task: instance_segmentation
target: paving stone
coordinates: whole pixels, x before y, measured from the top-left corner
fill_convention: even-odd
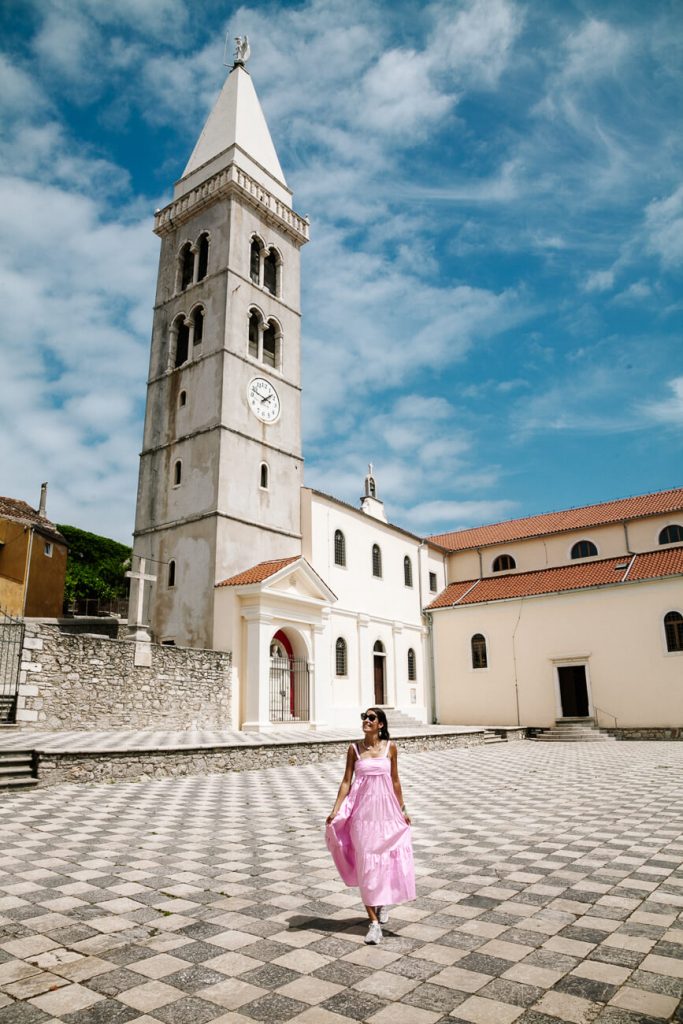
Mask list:
[[[678,977],[683,928],[677,927],[682,889],[681,795],[654,770],[663,757],[683,765],[683,744],[574,745],[569,749],[523,743],[486,749],[404,754],[404,786],[420,778],[410,803],[417,808],[414,836],[419,899],[394,909],[381,947],[364,946],[365,917],[356,895],[338,880],[321,838],[321,821],[338,785],[339,765],[324,764],[243,773],[31,791],[0,807],[0,985],[40,985],[40,968],[57,976],[63,992],[79,984],[96,1002],[70,1011],[76,1024],[117,1014],[138,1024],[177,1020],[193,1006],[221,1024],[296,1018],[306,1024],[334,1024],[354,1019],[425,1021],[486,1021],[495,1008],[497,1024],[509,1018],[528,1024],[555,1023],[583,1011],[601,1021],[664,1020],[619,1004],[618,998],[627,988],[667,1009],[683,994],[683,977]],[[0,993],[0,1011],[41,1011],[30,1002],[13,1003]],[[373,999],[363,1019],[357,999]],[[64,1024],[62,1017],[52,1013],[46,1021]],[[74,961],[61,961],[65,945]]]
[[[63,1014],[61,1019],[64,1024],[125,1024],[130,1021],[139,1019],[139,1012],[113,999],[107,999],[83,1010],[67,1014]]]
[[[347,989],[326,1000],[321,1004],[323,1008],[347,1018],[362,1021],[385,1006],[386,1001],[367,993],[358,992],[352,989]]]

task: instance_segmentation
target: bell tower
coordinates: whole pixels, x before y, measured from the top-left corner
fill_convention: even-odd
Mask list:
[[[152,334],[143,445],[140,460],[134,553],[149,560],[157,575],[147,615],[154,640],[196,647],[213,647],[213,600],[215,583],[258,562],[300,554],[300,489],[302,485],[300,353],[300,248],[308,240],[308,222],[292,210],[292,200],[246,63],[249,44],[239,39],[234,64],[175,189],[172,202],[155,215],[154,232],[162,239]]]

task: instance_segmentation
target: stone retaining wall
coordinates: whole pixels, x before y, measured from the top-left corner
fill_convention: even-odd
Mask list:
[[[134,664],[136,646],[133,642],[93,636],[64,634],[57,624],[27,620],[26,625],[17,702],[17,724],[53,730],[162,728],[167,729],[209,728],[222,729],[231,727],[231,657],[229,653],[150,645],[151,663],[148,667]]]
[[[301,765],[337,760],[341,772],[350,740],[313,743],[274,744],[235,747],[96,752],[44,752],[40,754],[38,774],[40,786],[50,786],[68,782],[105,782],[159,778],[253,770],[282,765]],[[484,731],[456,734],[403,737],[398,740],[402,752],[417,752],[484,745]]]
[[[635,727],[633,728],[612,728],[604,730],[619,740],[643,740],[648,741],[652,740],[683,741],[683,727]]]

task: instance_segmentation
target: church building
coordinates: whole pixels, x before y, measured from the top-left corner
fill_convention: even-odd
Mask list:
[[[423,539],[387,521],[373,468],[367,469],[358,508],[304,485],[301,428],[300,250],[310,235],[308,220],[297,214],[245,61],[237,58],[167,206],[156,213],[154,229],[161,241],[135,529],[135,555],[153,568],[155,577],[144,614],[155,642],[233,652],[233,728],[260,730],[296,723],[351,725],[364,705],[379,704],[422,721],[516,724],[522,713],[508,684],[513,665],[518,693],[525,684],[508,633],[520,630],[497,605],[556,592],[552,580],[539,590],[533,574],[554,564],[548,536],[570,530],[564,522],[517,536],[499,526]],[[683,560],[683,489],[672,492],[654,514],[646,501],[638,513],[672,529],[667,554],[652,577],[680,588]],[[610,540],[606,548],[581,554],[581,566],[594,568],[564,592],[591,586],[604,557],[628,562],[633,552]],[[562,635],[552,665],[584,665],[591,653],[571,654]],[[518,580],[513,596],[502,591],[477,603],[477,587],[490,579],[497,584]],[[558,708],[540,700],[528,713],[556,719]],[[661,598],[682,621],[683,600],[673,592]],[[592,714],[596,688],[592,666],[586,707]],[[630,568],[630,579],[650,579],[648,568]],[[604,584],[615,587],[627,565]]]

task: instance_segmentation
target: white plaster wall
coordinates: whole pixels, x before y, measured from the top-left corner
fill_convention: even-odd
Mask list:
[[[659,547],[658,536],[663,527],[676,522],[683,525],[683,512],[678,515],[666,515],[649,517],[627,523],[628,547],[623,524],[619,523],[556,534],[542,538],[533,538],[486,546],[481,548],[482,576],[498,575],[493,573],[492,566],[495,558],[502,554],[510,554],[515,558],[517,572],[529,571],[574,563],[570,556],[572,546],[579,540],[591,540],[599,550],[596,559],[615,557],[628,554],[628,550],[639,552],[654,550]],[[469,550],[448,555],[448,574],[449,582],[478,578],[480,573],[478,551]]]
[[[669,610],[683,611],[683,586],[680,578],[511,601],[437,610],[433,616],[438,704],[442,723],[503,725],[517,723],[516,679],[522,726],[550,726],[560,714],[555,664],[562,661],[585,660],[593,704],[601,708],[600,725],[613,725],[612,714],[621,727],[683,725],[683,654],[667,654],[662,619]],[[488,669],[475,671],[471,666],[470,640],[473,633],[483,633],[487,640]]]

